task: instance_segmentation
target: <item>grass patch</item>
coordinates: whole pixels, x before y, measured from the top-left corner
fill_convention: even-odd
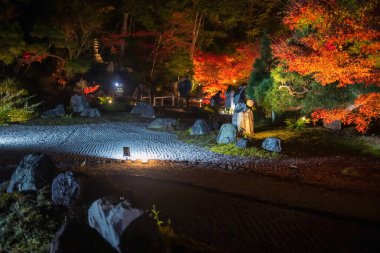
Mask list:
[[[209,148],[213,152],[222,154],[235,156],[250,157],[274,158],[277,158],[281,156],[280,154],[276,153],[268,152],[262,149],[255,147],[248,147],[243,149],[239,148],[236,147],[235,144],[222,144],[218,145],[215,145]]]
[[[269,137],[276,137],[281,139],[284,152],[288,154],[303,155],[362,155],[374,157],[380,157],[380,139],[377,137],[371,137],[352,134],[351,130],[347,129],[343,131],[334,131],[319,127],[313,127],[307,128],[298,131],[294,131],[284,128],[269,130],[258,132],[249,137],[257,141],[261,141]]]
[[[221,154],[228,155],[246,157],[254,157],[275,158],[280,157],[281,154],[268,152],[264,150],[259,147],[248,147],[243,149],[235,147],[235,144],[217,144],[216,140],[218,133],[217,131],[213,131],[206,135],[190,135],[189,131],[178,131],[177,133],[178,139],[186,143],[206,148],[213,152]]]

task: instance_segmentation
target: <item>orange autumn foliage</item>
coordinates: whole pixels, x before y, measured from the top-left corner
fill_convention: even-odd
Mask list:
[[[238,46],[235,53],[230,55],[224,54],[220,55],[198,51],[193,59],[194,71],[194,79],[203,85],[202,91],[207,95],[205,97],[210,97],[220,90],[225,91],[228,85],[231,85],[246,81],[249,76],[252,69],[252,64],[259,55],[259,50],[257,45],[253,44],[247,44]]]
[[[380,21],[370,14],[372,1],[368,1],[368,3],[351,9],[339,4],[338,0],[308,0],[304,1],[294,1],[283,21],[293,32],[293,37],[287,41],[282,41],[272,46],[274,56],[281,60],[281,64],[286,65],[289,72],[297,72],[303,75],[311,75],[324,86],[334,83],[341,87],[359,83],[364,87],[373,86],[380,87],[380,31],[376,25]],[[316,109],[312,115],[315,122],[321,119],[328,123],[338,119],[347,124],[354,124],[359,132],[366,132],[370,121],[380,119],[380,93],[374,92],[366,94],[359,94],[351,106],[341,106],[330,110],[323,108]]]
[[[356,125],[356,129],[360,132],[365,132],[367,129],[370,122],[375,119],[379,118],[380,106],[380,93],[367,93],[369,94],[362,95],[357,99],[355,101],[354,105],[350,108],[328,110],[324,109],[319,109],[315,110],[312,114],[313,121],[316,122],[319,120],[323,120],[327,123],[330,123],[335,120],[339,120],[345,124],[352,124]]]
[[[312,30],[306,36],[299,38],[292,38],[296,41],[292,43],[283,41],[272,46],[274,56],[286,62],[289,71],[297,72],[303,75],[313,75],[316,80],[325,85],[335,82],[340,86],[344,86],[356,83],[363,83],[380,85],[380,72],[378,66],[380,59],[380,31],[373,26],[373,21],[370,14],[366,13],[367,8],[363,7],[354,12],[343,7],[338,4],[337,0],[322,1],[310,0],[294,4],[288,12],[284,20],[284,24],[288,26],[291,31],[306,29]]]

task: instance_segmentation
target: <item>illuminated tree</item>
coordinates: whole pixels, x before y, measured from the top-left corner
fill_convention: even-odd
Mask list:
[[[245,44],[236,48],[236,52],[232,54],[223,54],[219,55],[211,53],[199,52],[194,56],[194,79],[198,82],[203,84],[203,92],[208,96],[212,95],[219,90],[224,91],[229,84],[232,85],[247,81],[252,68],[252,63],[258,56],[258,49],[256,45],[252,44]]]
[[[289,72],[296,72],[302,75],[311,76],[323,86],[335,86],[343,95],[354,91],[348,86],[357,85],[362,88],[356,89],[357,93],[350,94],[355,97],[349,104],[345,103],[337,104],[333,109],[322,105],[315,106],[314,120],[323,119],[328,123],[334,120],[340,120],[347,124],[355,123],[358,131],[364,132],[371,121],[380,117],[380,102],[379,98],[380,76],[379,66],[380,56],[380,32],[378,28],[379,20],[374,12],[377,0],[364,2],[350,1],[351,5],[347,5],[346,1],[340,0],[322,1],[309,0],[305,1],[295,1],[288,10],[284,22],[293,33],[292,37],[286,41],[282,41],[272,46],[274,55],[281,61],[281,65]],[[372,86],[372,91],[366,88]]]

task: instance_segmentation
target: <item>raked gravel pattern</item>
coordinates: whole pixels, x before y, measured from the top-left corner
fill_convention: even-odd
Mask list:
[[[161,160],[194,161],[205,162],[237,164],[247,162],[247,158],[239,158],[217,154],[203,148],[181,142],[177,138],[174,134],[167,132],[163,132],[153,131],[146,129],[147,124],[141,123],[107,123],[105,124],[96,124],[61,126],[32,126],[16,125],[0,127],[0,154],[9,154],[22,155],[36,152],[40,152],[48,154],[57,162],[86,160],[119,159],[124,159],[122,151],[123,147],[130,147],[130,160]]]

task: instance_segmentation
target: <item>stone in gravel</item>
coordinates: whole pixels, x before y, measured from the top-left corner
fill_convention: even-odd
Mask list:
[[[334,121],[328,124],[324,122],[323,121],[323,126],[328,129],[330,129],[335,131],[339,131],[343,128],[342,127],[341,121],[337,120]]]
[[[109,197],[104,197],[93,202],[88,211],[88,221],[90,226],[98,231],[106,241],[110,243],[113,247],[119,251],[120,238],[124,231],[129,225],[132,221],[144,213],[142,210],[132,207],[130,203],[126,200],[119,203],[113,198]]]
[[[220,130],[216,140],[218,144],[224,144],[231,143],[235,143],[237,138],[237,128],[235,125],[228,123],[224,124],[223,124]]]
[[[94,229],[85,224],[80,223],[72,221],[68,223],[63,225],[56,233],[54,238],[51,243],[49,253],[77,253],[88,252],[111,253],[118,253],[108,242],[104,240],[98,232]]]
[[[208,126],[204,120],[202,119],[197,119],[194,124],[190,129],[190,135],[204,135],[209,133],[210,131]]]
[[[50,185],[54,177],[56,169],[55,165],[50,157],[44,154],[36,153],[38,154],[30,154],[24,157],[16,169],[12,176],[8,187],[6,192],[23,191],[35,191],[40,189],[45,186]]]
[[[99,118],[101,116],[99,110],[95,108],[88,108],[84,110],[80,115],[82,117]]]
[[[241,138],[239,139],[238,139],[235,146],[238,148],[244,149],[242,148],[247,148],[249,141],[249,140],[245,138]]]
[[[53,109],[46,111],[41,114],[41,118],[57,118],[63,116],[65,113],[64,105],[60,104]]]
[[[58,205],[71,206],[75,205],[78,201],[80,196],[80,180],[72,172],[68,171],[68,172],[61,173],[53,180],[51,192],[52,196],[52,200],[54,204]]]
[[[88,102],[86,100],[85,96],[81,95],[82,96],[77,95],[73,95],[70,100],[70,104],[74,112],[79,113],[83,112],[85,109],[89,107]]]
[[[153,219],[146,214],[143,214],[131,222],[122,235],[120,242],[120,251],[123,253],[160,253],[166,252],[164,244],[159,232],[158,228]]]
[[[268,151],[275,152],[280,152],[281,150],[281,140],[277,138],[271,137],[265,139],[262,144],[262,148]]]
[[[176,128],[177,120],[173,118],[155,118],[148,126],[147,128],[150,129],[163,130],[174,129]]]
[[[143,102],[138,102],[133,108],[131,111],[131,114],[134,114],[141,115],[143,111],[147,104]]]
[[[141,117],[145,118],[154,119],[155,117],[155,113],[154,109],[150,104],[146,104],[145,108],[142,110]]]

